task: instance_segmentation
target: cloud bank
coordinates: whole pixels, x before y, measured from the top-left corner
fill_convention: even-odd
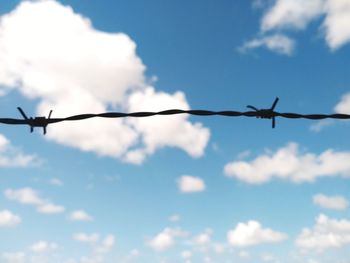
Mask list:
[[[2,95],[11,90],[16,90],[29,99],[38,100],[37,111],[38,116],[46,116],[52,108],[54,117],[61,117],[88,112],[97,113],[113,110],[129,111],[136,110],[161,110],[175,107],[190,108],[183,92],[172,94],[157,91],[146,83],[144,72],[146,67],[136,53],[136,44],[125,33],[108,33],[96,30],[88,19],[76,13],[69,7],[52,0],[42,0],[40,1],[24,1],[12,12],[1,17],[0,24],[0,90]],[[146,157],[162,147],[178,147],[193,157],[202,157],[210,135],[210,131],[199,123],[191,123],[186,116],[175,116],[170,118],[157,118],[145,120],[105,119],[96,119],[50,126],[46,138],[52,141],[88,152],[120,159],[133,163],[142,163]]]

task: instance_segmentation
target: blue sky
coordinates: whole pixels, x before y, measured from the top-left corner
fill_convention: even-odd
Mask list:
[[[349,124],[344,121],[320,121],[277,119],[277,128],[272,130],[270,121],[246,118],[196,117],[183,115],[140,119],[107,120],[95,119],[72,123],[51,124],[46,135],[38,128],[30,135],[29,127],[1,125],[0,134],[0,263],[53,262],[75,263],[182,262],[188,263],[205,262],[306,262],[311,263],[348,262],[350,239],[349,195],[350,159]],[[350,42],[350,3],[346,0],[173,1],[60,1],[50,0],[28,1],[6,1],[0,4],[0,100],[3,117],[21,118],[16,106],[21,106],[29,116],[47,116],[52,108],[54,118],[89,112],[122,111],[126,112],[171,109],[245,110],[248,104],[267,109],[278,95],[277,111],[305,113],[350,113],[350,76],[349,72]]]

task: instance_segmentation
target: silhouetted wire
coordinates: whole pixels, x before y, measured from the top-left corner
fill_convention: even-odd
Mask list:
[[[220,111],[198,110],[188,110],[174,109],[152,112],[144,111],[146,112],[133,112],[129,113],[115,112],[110,112],[95,114],[83,114],[75,115],[63,118],[51,118],[51,110],[48,118],[42,117],[28,118],[20,107],[17,108],[25,119],[4,118],[0,118],[0,123],[11,125],[29,125],[32,133],[35,126],[44,128],[44,135],[46,132],[46,127],[50,124],[66,121],[76,121],[94,118],[116,118],[137,117],[135,118],[149,117],[159,115],[171,115],[186,114],[198,116],[213,116],[238,117],[242,116],[247,117],[253,117],[265,119],[272,119],[272,128],[275,128],[275,118],[279,117],[291,119],[308,119],[312,120],[333,119],[350,119],[350,115],[337,113],[333,114],[309,114],[287,113],[282,113],[274,111],[274,109],[278,102],[279,98],[276,98],[271,108],[267,109],[258,109],[255,107],[250,105],[246,106],[253,111]]]

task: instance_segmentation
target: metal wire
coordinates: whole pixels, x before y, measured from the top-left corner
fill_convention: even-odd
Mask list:
[[[172,109],[154,112],[134,112],[130,113],[114,112],[110,112],[95,114],[83,114],[75,115],[63,118],[51,118],[51,111],[48,118],[42,117],[28,118],[20,107],[17,108],[25,119],[4,118],[0,118],[0,124],[17,125],[29,125],[32,133],[34,127],[42,127],[44,130],[44,135],[46,132],[46,127],[50,124],[66,121],[76,121],[98,117],[101,118],[114,118],[137,117],[135,118],[149,117],[157,115],[167,115],[188,114],[198,116],[213,116],[215,115],[229,117],[238,117],[242,116],[247,117],[253,117],[272,120],[272,128],[275,128],[275,121],[276,117],[279,117],[291,119],[308,119],[312,120],[333,119],[350,119],[350,115],[337,113],[335,114],[310,114],[288,113],[284,113],[276,112],[274,109],[280,98],[276,98],[270,109],[258,109],[255,107],[250,105],[246,106],[253,111],[221,111],[199,110],[190,110]]]

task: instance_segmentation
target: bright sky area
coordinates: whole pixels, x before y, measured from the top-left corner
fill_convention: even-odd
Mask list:
[[[336,120],[316,121],[278,118],[275,129],[271,129],[271,121],[253,118],[201,117],[179,115],[144,118],[96,119],[50,125],[45,136],[39,127],[31,135],[29,126],[0,125],[0,262],[9,263],[234,263],[278,262],[289,263],[348,263],[350,256],[350,225],[349,202],[350,157],[349,122]],[[247,110],[247,104],[259,108],[269,108],[276,97],[281,98],[275,109],[280,112],[313,113],[350,113],[350,0],[222,0],[212,1],[120,0],[116,1],[50,0],[24,1],[2,0],[0,4],[0,92],[1,118],[22,118],[16,107],[20,106],[28,116],[48,116],[51,109],[53,118],[83,113],[154,111],[170,109]]]

